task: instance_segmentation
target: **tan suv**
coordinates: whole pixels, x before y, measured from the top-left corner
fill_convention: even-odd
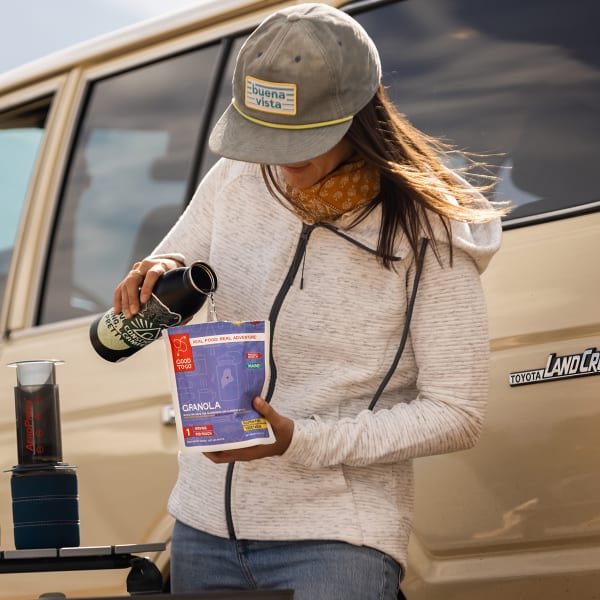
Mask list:
[[[600,286],[594,265],[600,232],[600,183],[597,175],[600,152],[600,4],[591,0],[507,0],[493,3],[476,0],[361,1],[345,5],[372,34],[382,53],[385,81],[393,98],[415,125],[475,153],[485,154],[492,173],[500,178],[491,196],[516,205],[506,222],[503,248],[485,275],[493,349],[491,394],[485,431],[476,449],[416,461],[417,515],[404,591],[410,600],[571,598],[578,600],[597,598],[600,585],[600,494],[598,426],[600,418],[600,323],[597,310]],[[146,254],[180,214],[199,180],[216,159],[206,149],[206,133],[229,100],[232,61],[247,33],[280,2],[220,0],[81,45],[0,76],[0,448],[5,470],[15,465],[14,371],[2,366],[16,360],[58,358],[66,362],[56,370],[60,392],[64,461],[77,467],[82,547],[168,542],[172,523],[164,508],[176,473],[176,448],[164,349],[158,342],[119,364],[105,363],[90,347],[87,332],[92,319],[111,304],[113,287],[136,259]],[[126,570],[23,574],[0,573],[0,598],[24,599],[59,590],[70,596],[124,595]],[[0,473],[0,550],[13,549],[10,473]],[[168,579],[168,550],[151,555]]]

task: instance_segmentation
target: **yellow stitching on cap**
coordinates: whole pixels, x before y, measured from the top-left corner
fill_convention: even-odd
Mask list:
[[[352,120],[353,116],[350,116],[328,121],[307,124],[289,125],[269,122],[258,119],[246,114],[239,108],[234,100],[232,100],[232,105],[241,116],[249,121],[259,125],[271,128],[278,129],[297,130],[310,129],[334,125],[340,124]]]

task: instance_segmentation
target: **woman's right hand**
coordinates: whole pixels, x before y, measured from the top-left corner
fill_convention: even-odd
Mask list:
[[[128,273],[115,289],[113,301],[113,309],[116,314],[122,312],[129,319],[139,312],[140,306],[149,300],[153,288],[160,276],[172,269],[184,266],[175,260],[167,258],[146,258],[134,264]]]

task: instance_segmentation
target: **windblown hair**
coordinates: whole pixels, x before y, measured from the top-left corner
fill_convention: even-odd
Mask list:
[[[375,199],[359,213],[353,225],[359,224],[376,206],[381,205],[382,216],[377,249],[377,256],[386,268],[390,268],[394,259],[394,246],[400,234],[404,234],[416,255],[421,237],[428,237],[437,258],[441,260],[437,241],[434,235],[434,220],[439,220],[445,232],[452,261],[452,220],[476,223],[489,222],[508,212],[503,205],[482,202],[481,194],[486,192],[493,184],[492,178],[487,175],[487,183],[480,185],[468,184],[443,162],[443,158],[458,154],[467,159],[467,167],[461,170],[482,166],[465,153],[459,153],[452,145],[430,136],[412,126],[397,110],[381,85],[375,96],[355,117],[345,137],[354,148],[354,156],[377,168],[381,175],[381,191]],[[278,180],[272,166],[260,165],[267,187],[276,198],[286,197],[285,189]]]

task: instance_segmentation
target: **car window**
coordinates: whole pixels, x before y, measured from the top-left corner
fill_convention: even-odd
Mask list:
[[[231,102],[232,96],[232,86],[233,72],[237,56],[241,47],[247,38],[247,35],[233,40],[225,68],[222,75],[216,97],[213,111],[211,117],[208,132],[211,132],[216,122]],[[201,175],[206,174],[211,167],[215,164],[220,157],[211,152],[207,145],[203,159],[201,171]]]
[[[16,235],[34,167],[43,136],[46,119],[50,105],[50,98],[44,98],[0,113],[0,180],[2,188],[0,230],[0,308],[2,304],[11,259],[16,239]]]
[[[498,180],[492,195],[493,199],[512,202],[514,208],[507,221],[581,210],[600,201],[600,186],[596,165],[600,150],[600,40],[596,25],[600,19],[600,3],[590,0],[579,0],[576,8],[563,0],[509,0],[494,4],[493,11],[481,0],[419,0],[380,7],[356,16],[374,38],[382,56],[384,80],[395,103],[414,125],[430,134],[445,137],[459,148],[483,155]]]
[[[189,181],[195,170],[194,160],[209,86],[218,49],[217,45],[202,48],[95,81],[91,83],[63,186],[38,321],[48,323],[99,312],[111,305],[114,288],[135,261],[147,255],[179,216],[185,203]]]

